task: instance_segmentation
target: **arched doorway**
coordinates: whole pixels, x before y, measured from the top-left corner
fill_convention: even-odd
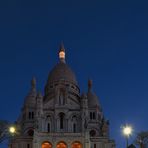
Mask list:
[[[90,136],[91,137],[97,136],[96,135],[96,131],[94,130],[92,130],[89,132]]]
[[[73,144],[72,142],[72,147],[70,148],[82,148],[82,144],[79,142],[74,142]]]
[[[44,142],[43,141],[42,146],[41,148],[52,148],[52,144],[49,142]]]
[[[67,146],[65,142],[59,142],[56,147],[57,148],[67,148]]]
[[[29,129],[27,132],[28,136],[32,136],[31,137],[34,135],[34,130],[33,129]]]

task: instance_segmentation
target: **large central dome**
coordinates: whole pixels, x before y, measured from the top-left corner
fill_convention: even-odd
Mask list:
[[[69,82],[76,84],[77,84],[76,78],[75,75],[70,68],[66,63],[60,61],[60,63],[59,63],[53,68],[49,74],[48,81],[48,83],[52,83],[54,82],[63,80]]]
[[[58,85],[64,84],[66,86],[70,86],[74,88],[76,87],[78,90],[78,85],[75,75],[69,66],[66,64],[65,59],[65,50],[63,44],[61,44],[59,52],[59,60],[60,60],[58,64],[56,64],[49,74],[46,86],[45,87],[45,94],[48,94],[52,88],[53,88]]]

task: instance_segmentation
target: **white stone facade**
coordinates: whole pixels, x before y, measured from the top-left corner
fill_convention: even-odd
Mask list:
[[[45,91],[43,96],[36,91],[36,81],[34,78],[31,82],[31,89],[29,93],[25,99],[21,114],[19,118],[16,123],[17,128],[18,132],[16,136],[12,138],[9,144],[9,148],[115,148],[115,144],[114,141],[109,139],[109,122],[105,120],[99,102],[98,98],[92,91],[92,83],[89,79],[88,86],[88,92],[85,94],[80,94],[80,89],[77,82],[74,74],[65,61],[65,55],[60,57],[60,61],[51,71],[48,77],[47,83],[45,87]],[[60,47],[60,52],[65,53],[65,51],[63,46]],[[48,143],[50,144],[48,147]]]

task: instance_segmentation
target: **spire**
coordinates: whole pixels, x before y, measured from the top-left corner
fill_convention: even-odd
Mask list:
[[[31,81],[31,88],[29,93],[30,95],[35,94],[36,94],[36,78],[34,76]]]
[[[36,78],[34,76],[31,81],[31,90],[34,91],[35,90],[36,92]]]
[[[65,62],[65,50],[63,42],[62,41],[60,47],[59,52],[59,56],[60,62],[66,63]]]
[[[31,85],[30,83],[31,87],[26,97],[25,98],[24,104],[27,105],[31,105],[29,104],[33,105],[34,105],[34,104],[36,101],[36,94],[37,96],[36,87],[36,79],[34,76],[31,81]]]
[[[88,81],[88,91],[91,91],[92,87],[92,80],[90,78]]]

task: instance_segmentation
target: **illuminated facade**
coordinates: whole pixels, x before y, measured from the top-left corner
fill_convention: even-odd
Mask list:
[[[65,61],[65,50],[63,45],[61,45],[59,53],[59,63],[53,68],[49,74],[47,82],[45,88],[44,95],[36,91],[36,82],[35,77],[31,82],[31,89],[26,98],[19,118],[17,121],[17,127],[19,131],[18,135],[12,138],[9,144],[9,148],[115,148],[115,144],[114,141],[109,139],[109,122],[105,120],[99,102],[98,98],[92,91],[92,83],[90,79],[88,82],[88,92],[84,94],[80,94],[80,89],[77,82],[75,75]]]

